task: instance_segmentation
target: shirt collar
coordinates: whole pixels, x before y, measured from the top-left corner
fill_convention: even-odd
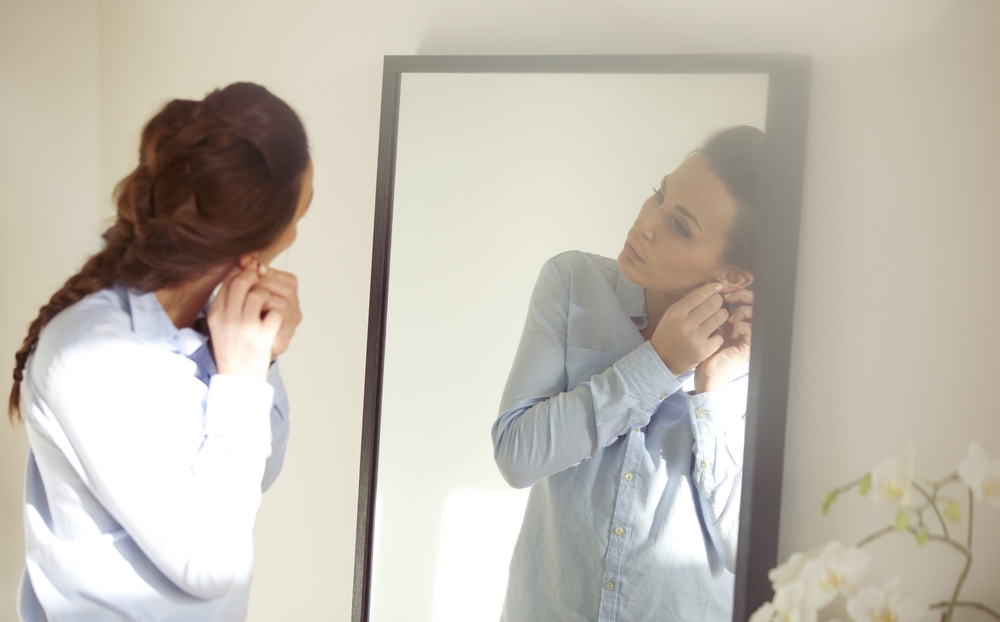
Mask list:
[[[640,330],[646,327],[648,323],[645,295],[645,289],[629,280],[619,272],[617,282],[615,286],[615,293],[622,305],[625,311],[630,318]]]
[[[172,351],[189,357],[208,342],[208,336],[190,328],[178,329],[163,308],[155,292],[141,293],[125,287],[127,295],[133,331],[142,338],[157,344],[162,344]],[[205,310],[202,310],[199,319],[205,315]]]

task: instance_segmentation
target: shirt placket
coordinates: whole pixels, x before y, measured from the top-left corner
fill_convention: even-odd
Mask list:
[[[622,588],[622,565],[631,529],[630,523],[639,485],[639,468],[644,447],[641,430],[637,428],[628,434],[625,456],[619,475],[620,480],[613,513],[611,529],[603,573],[604,583],[600,588],[602,592],[599,609],[599,622],[612,622],[616,621],[619,593]]]

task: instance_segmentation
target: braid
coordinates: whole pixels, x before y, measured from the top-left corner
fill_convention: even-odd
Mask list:
[[[8,404],[8,415],[11,423],[22,419],[20,408],[21,384],[27,360],[37,346],[42,329],[59,313],[89,295],[111,286],[115,281],[121,259],[128,246],[130,234],[128,225],[122,222],[108,232],[104,249],[90,258],[78,273],[70,278],[50,299],[48,303],[42,306],[35,320],[31,323],[26,337],[20,349],[15,355],[14,381]]]

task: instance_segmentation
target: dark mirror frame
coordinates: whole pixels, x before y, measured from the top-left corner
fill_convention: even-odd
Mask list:
[[[733,621],[745,621],[763,603],[773,596],[767,573],[777,562],[783,460],[795,284],[811,70],[811,60],[808,56],[777,54],[723,54],[711,55],[529,56],[386,56],[384,62],[376,192],[358,507],[352,621],[365,622],[369,619],[374,515],[376,492],[397,134],[401,78],[404,73],[600,73],[648,74],[693,73],[768,73],[769,79],[766,126],[766,161],[764,173],[764,205],[757,242],[754,333],[746,421],[746,437]]]

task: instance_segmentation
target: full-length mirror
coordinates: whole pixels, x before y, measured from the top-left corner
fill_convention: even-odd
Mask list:
[[[440,59],[425,59],[424,69],[395,71],[384,106],[375,255],[355,606],[355,619],[430,621],[569,619],[649,619],[649,610],[663,611],[663,619],[730,619],[754,604],[738,574],[750,572],[746,540],[752,495],[777,497],[778,490],[754,491],[743,457],[753,458],[757,432],[761,358],[749,346],[750,326],[777,348],[780,336],[761,315],[791,312],[775,303],[793,284],[772,276],[773,257],[739,246],[749,240],[793,248],[795,242],[752,233],[776,217],[764,204],[782,200],[769,189],[777,165],[772,134],[776,74],[767,63],[702,63],[703,69],[648,69],[584,69],[531,71],[530,62],[513,71],[441,70]],[[679,344],[683,321],[696,323],[704,335]],[[667,309],[684,309],[688,318],[661,319]],[[760,280],[772,304],[760,311]]]

